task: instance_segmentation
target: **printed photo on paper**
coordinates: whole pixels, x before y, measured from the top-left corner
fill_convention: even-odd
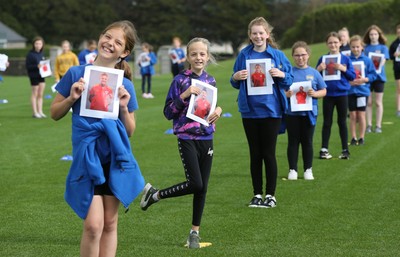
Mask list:
[[[85,85],[85,89],[82,94],[81,99],[81,104],[80,115],[83,116],[97,118],[118,119],[119,111],[119,106],[118,89],[122,84],[124,70],[93,66],[86,66],[84,74]]]
[[[365,65],[363,61],[356,61],[352,62],[354,70],[355,70],[356,75],[356,79],[364,78],[365,76]],[[365,84],[364,82],[363,86]]]
[[[141,67],[146,67],[150,65],[150,57],[147,55],[149,54],[144,52],[140,54],[138,58],[138,63],[139,63]]]
[[[92,64],[96,58],[97,56],[97,54],[93,52],[94,53],[90,53],[86,55],[85,54],[85,59],[87,64]]]
[[[178,54],[177,54],[176,50],[172,49],[170,49],[168,53],[171,60],[173,64],[177,63],[180,59]]]
[[[312,87],[311,81],[300,81],[302,82],[297,82],[293,83],[290,87],[290,89],[293,93],[291,97],[290,98],[291,111],[293,112],[300,111],[311,111],[312,109],[312,97],[307,94],[307,93]]]
[[[8,56],[4,54],[0,54],[0,71],[5,71],[7,69],[8,57]]]
[[[384,65],[385,58],[384,54],[379,53],[369,52],[368,56],[372,61],[375,69],[378,74],[381,73],[383,65]]]
[[[50,65],[50,61],[48,58],[47,60],[43,60],[39,63],[40,65],[39,72],[42,78],[48,77],[52,75],[51,67]]]
[[[192,85],[197,87],[201,89],[201,93],[198,95],[192,94],[190,100],[188,109],[186,117],[198,122],[206,126],[209,126],[208,119],[209,115],[215,111],[217,100],[217,88],[201,81],[192,78]]]
[[[271,68],[271,59],[254,59],[250,60],[246,60],[246,68],[249,74],[247,78],[247,85],[248,95],[260,95],[273,94],[273,90],[272,88],[273,84],[273,80],[269,72]]]
[[[322,63],[323,61],[326,65],[326,69],[324,70],[323,71],[323,78],[325,81],[334,80],[340,80],[341,74],[340,70],[336,70],[335,66],[336,64],[340,64],[341,59],[341,55],[339,54],[335,55],[324,55],[322,58]]]

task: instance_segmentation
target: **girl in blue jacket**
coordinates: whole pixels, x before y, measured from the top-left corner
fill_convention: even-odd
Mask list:
[[[292,55],[294,59],[295,67],[293,67],[294,82],[311,82],[311,88],[307,91],[307,95],[312,97],[312,110],[306,111],[292,111],[290,101],[288,101],[289,105],[288,111],[286,117],[286,122],[288,138],[287,157],[288,157],[289,169],[288,180],[297,180],[298,176],[297,163],[298,159],[299,147],[300,143],[302,148],[304,180],[313,180],[314,178],[312,169],[313,157],[313,139],[318,112],[318,98],[323,98],[326,94],[326,85],[320,73],[315,69],[309,66],[308,62],[309,60],[311,51],[306,42],[298,41],[292,47]],[[294,93],[291,89],[286,92],[287,97],[290,98]]]
[[[280,128],[282,117],[287,108],[287,102],[285,92],[293,82],[292,67],[289,61],[282,51],[278,50],[272,34],[273,27],[262,17],[257,17],[250,22],[248,26],[248,35],[251,43],[243,49],[239,54],[233,68],[233,74],[230,80],[231,84],[234,88],[239,90],[238,100],[239,112],[241,113],[242,121],[249,147],[250,155],[250,167],[253,189],[253,197],[249,203],[249,207],[257,207],[270,208],[276,206],[276,200],[275,195],[277,176],[277,163],[275,153],[278,133]],[[250,76],[250,71],[246,69],[246,60],[269,60],[271,63],[271,69],[267,70],[269,76],[272,81],[272,85],[267,84],[265,88],[272,87],[270,91],[262,91],[258,94],[249,94],[247,78]],[[264,201],[262,198],[263,192],[263,163],[265,166],[266,180],[265,195]]]
[[[384,109],[383,104],[384,86],[387,79],[386,77],[385,66],[386,60],[389,60],[389,51],[386,45],[387,40],[383,32],[379,27],[375,25],[371,25],[367,30],[363,38],[364,43],[366,44],[365,49],[365,55],[369,57],[369,53],[374,53],[383,54],[382,65],[380,72],[378,72],[379,63],[373,60],[374,65],[377,72],[377,77],[375,81],[371,83],[370,88],[371,92],[371,96],[368,98],[368,102],[366,111],[367,127],[366,132],[369,133],[373,131],[372,126],[372,119],[373,105],[375,102],[376,112],[376,124],[374,132],[377,133],[382,133],[382,121]]]
[[[142,49],[143,53],[140,54],[137,62],[140,68],[140,73],[142,77],[142,97],[145,98],[154,98],[153,94],[151,92],[151,81],[152,77],[155,73],[154,65],[157,63],[157,58],[153,50],[153,47],[149,44],[145,42],[146,43],[142,43]],[[146,83],[147,80],[147,93],[145,87]]]
[[[362,39],[359,35],[355,35],[350,40],[351,53],[350,58],[356,71],[356,78],[350,82],[351,87],[348,94],[348,98],[350,117],[350,130],[352,135],[352,139],[349,145],[363,145],[366,127],[366,119],[365,112],[368,98],[370,94],[370,84],[376,79],[377,75],[371,59],[364,55],[363,51],[364,47]],[[364,71],[358,70],[360,69],[355,67],[361,67],[360,63],[364,63]],[[359,137],[357,140],[357,121],[359,125],[358,129]]]
[[[63,118],[72,107],[72,119],[73,161],[67,178],[65,199],[74,211],[84,220],[80,251],[82,256],[111,256],[115,256],[117,247],[118,208],[121,202],[126,209],[144,187],[144,181],[137,164],[132,154],[128,138],[134,133],[136,126],[134,112],[138,107],[134,87],[131,81],[132,74],[128,63],[124,60],[132,51],[137,40],[136,31],[132,23],[128,21],[121,21],[110,24],[101,34],[98,41],[98,54],[93,65],[102,67],[120,69],[124,70],[123,85],[119,87],[118,93],[119,103],[119,116],[117,120],[92,118],[79,115],[82,95],[85,83],[83,79],[85,66],[75,66],[71,68],[56,86],[58,92],[51,106],[51,116],[55,121]]]
[[[348,148],[347,114],[348,104],[348,100],[347,96],[350,85],[349,81],[355,80],[355,73],[351,62],[348,57],[340,53],[340,38],[337,32],[330,32],[326,38],[326,43],[329,49],[329,55],[340,55],[340,63],[334,63],[334,71],[340,71],[340,79],[330,80],[324,79],[327,85],[327,93],[323,100],[323,117],[322,140],[322,146],[320,152],[320,159],[331,159],[332,157],[328,150],[334,109],[336,106],[337,113],[337,117],[342,148],[342,152],[338,159],[349,159],[350,154]],[[322,62],[323,58],[322,55],[318,61],[316,70],[317,69],[320,73],[327,69],[328,64]]]

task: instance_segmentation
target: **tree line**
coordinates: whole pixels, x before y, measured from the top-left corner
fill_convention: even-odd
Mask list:
[[[0,20],[30,41],[34,36],[39,35],[43,37],[47,44],[59,45],[62,40],[66,39],[72,42],[75,48],[84,40],[91,39],[97,39],[102,29],[111,22],[123,19],[127,19],[133,22],[137,29],[139,38],[157,47],[166,44],[171,44],[171,36],[179,36],[186,42],[193,37],[203,37],[215,42],[232,42],[234,49],[247,40],[247,26],[249,21],[258,16],[264,16],[274,27],[274,32],[277,40],[286,46],[293,42],[293,37],[287,36],[288,32],[298,35],[299,31],[293,31],[303,17],[314,13],[322,7],[335,2],[347,3],[349,1],[305,0],[235,0],[231,1],[219,0],[87,0],[62,0],[56,1],[34,0],[0,0]],[[321,29],[314,29],[312,33],[318,33]],[[367,2],[366,1],[351,1],[353,5],[357,2]],[[383,0],[391,2],[400,0]],[[314,23],[318,26],[324,24]],[[308,31],[304,31],[306,35]]]

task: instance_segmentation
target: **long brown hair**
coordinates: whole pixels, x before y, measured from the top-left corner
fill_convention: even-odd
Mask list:
[[[111,24],[106,27],[101,34],[101,36],[105,34],[108,30],[117,28],[122,29],[124,33],[125,43],[125,50],[129,52],[129,55],[133,50],[135,45],[138,41],[137,32],[134,26],[130,21],[126,20],[121,20],[123,21],[118,21]],[[114,68],[124,70],[124,77],[128,78],[128,79],[132,80],[132,73],[131,69],[129,65],[125,60],[126,56],[116,63],[116,64]]]
[[[371,30],[375,30],[377,31],[379,35],[379,39],[378,40],[380,44],[386,45],[387,39],[384,35],[383,31],[376,25],[371,25],[367,30],[364,35],[363,40],[366,45],[370,44],[371,42],[369,35],[369,34]]]
[[[35,46],[34,46],[36,41],[42,41],[43,45],[41,49],[40,48],[40,52],[42,52],[44,48],[45,43],[43,38],[39,36],[37,36],[33,38],[32,43],[32,48],[33,52],[35,50]]]

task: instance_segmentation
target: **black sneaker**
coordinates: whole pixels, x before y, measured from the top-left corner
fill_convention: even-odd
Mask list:
[[[263,203],[262,198],[261,198],[254,196],[250,202],[248,206],[249,207],[260,207]]]
[[[350,154],[348,150],[346,148],[344,151],[343,149],[341,156],[340,154],[339,159],[349,159]]]
[[[328,153],[330,152],[326,151],[322,151],[321,149],[320,154],[320,159],[331,159],[332,157],[332,155]]]
[[[146,211],[149,206],[150,206],[157,201],[153,199],[153,194],[157,193],[157,189],[153,187],[152,186],[150,183],[147,183],[143,191],[143,194],[141,199],[140,206],[143,211]]]
[[[274,196],[270,195],[266,195],[264,203],[263,203],[262,207],[267,208],[272,208],[276,207],[276,198]]]
[[[363,138],[360,138],[358,141],[358,145],[364,145],[365,143]]]
[[[351,142],[348,144],[354,146],[358,145],[358,142],[356,138],[352,138]]]

